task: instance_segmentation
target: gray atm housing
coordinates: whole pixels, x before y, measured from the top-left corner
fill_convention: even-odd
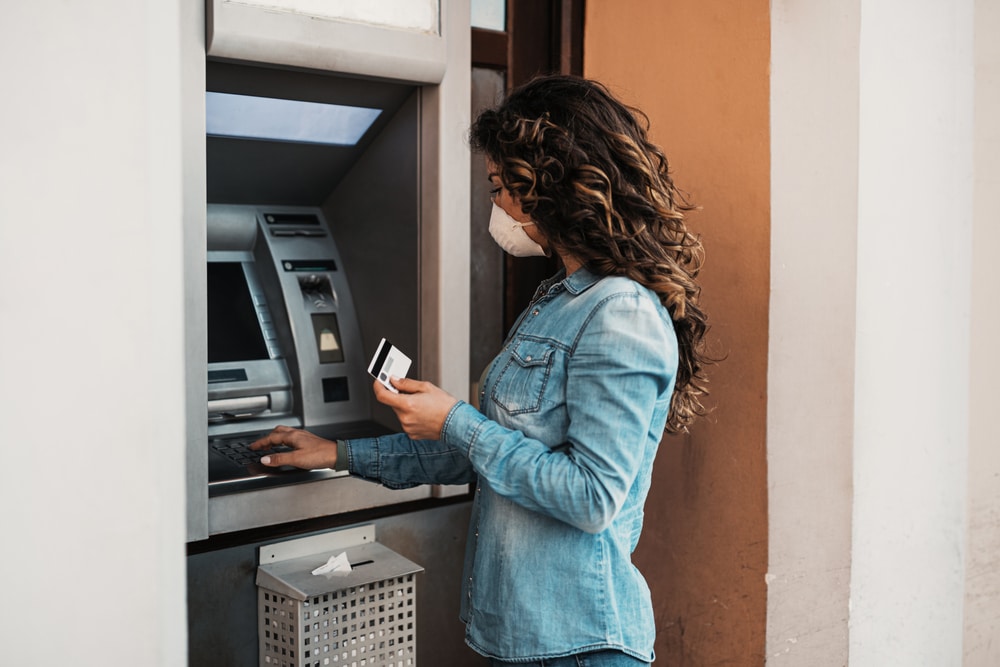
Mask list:
[[[363,362],[383,335],[413,358],[412,376],[432,381],[460,399],[469,391],[469,209],[470,157],[466,142],[470,111],[469,0],[430,1],[439,7],[439,29],[422,32],[276,10],[277,5],[304,7],[304,1],[242,2],[207,0],[205,13],[192,4],[185,16],[202,23],[189,32],[185,63],[184,189],[185,297],[188,530],[188,661],[191,667],[257,664],[257,620],[255,576],[259,547],[358,521],[358,509],[394,505],[373,513],[381,543],[428,568],[420,577],[421,632],[435,640],[420,643],[420,664],[465,665],[471,657],[457,623],[460,572],[470,503],[410,503],[446,494],[468,495],[468,486],[390,490],[350,475],[209,496],[207,473],[208,410],[207,396],[222,386],[207,387],[206,266],[220,260],[213,240],[206,245],[206,212],[254,209],[254,251],[241,250],[261,284],[277,275],[268,240],[261,237],[260,215],[268,210],[320,211],[340,259],[353,303]],[[228,139],[206,135],[205,90],[381,108],[383,112],[356,146],[330,146]],[[287,345],[279,351],[288,376],[291,417],[310,420],[296,394],[311,391],[300,379],[301,365]],[[370,419],[392,429],[395,416],[369,397]],[[290,306],[260,287],[273,318]],[[355,1],[325,5],[390,5]],[[345,337],[344,356],[355,354]]]
[[[379,118],[355,146],[334,146],[208,136],[207,141],[207,253],[209,297],[208,434],[210,442],[267,431],[279,424],[302,427],[328,437],[388,432],[400,428],[392,412],[372,399],[367,364],[383,336],[414,358],[410,376],[420,376],[420,164],[420,88],[404,84],[226,62],[209,62],[206,90],[380,108]],[[209,483],[209,530],[212,534],[427,497],[435,493],[430,487],[396,493],[354,478],[327,480],[338,475],[330,471],[259,477],[240,481],[222,480]],[[240,332],[212,320],[214,279],[242,275],[253,306],[252,322]],[[265,345],[248,359],[227,357],[227,341],[218,337],[259,336]]]

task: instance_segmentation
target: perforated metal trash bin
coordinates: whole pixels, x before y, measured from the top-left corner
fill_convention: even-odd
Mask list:
[[[316,554],[260,565],[257,572],[258,604],[259,665],[270,667],[411,667],[416,665],[416,574],[424,568],[376,542],[339,550],[345,552],[353,570],[345,575],[311,575],[312,570],[323,564],[332,553]]]

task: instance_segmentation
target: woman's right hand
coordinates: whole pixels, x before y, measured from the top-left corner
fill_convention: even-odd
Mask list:
[[[307,470],[334,467],[337,460],[337,446],[336,442],[325,439],[303,430],[285,426],[277,426],[267,435],[249,445],[250,450],[266,453],[260,460],[261,464],[270,467],[291,466]],[[292,448],[290,452],[267,453],[271,448],[282,445]]]

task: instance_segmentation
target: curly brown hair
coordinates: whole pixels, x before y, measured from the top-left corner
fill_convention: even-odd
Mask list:
[[[470,128],[470,145],[494,163],[500,181],[531,218],[553,248],[577,259],[594,274],[625,276],[653,290],[672,316],[679,347],[679,367],[666,432],[686,432],[694,419],[706,412],[700,398],[707,393],[704,369],[710,361],[705,352],[706,316],[699,305],[700,287],[695,280],[705,257],[701,240],[686,229],[684,214],[695,208],[674,185],[663,151],[648,140],[649,118],[641,111],[621,103],[599,82],[574,76],[554,75],[535,78],[510,92],[502,103],[481,113]]]

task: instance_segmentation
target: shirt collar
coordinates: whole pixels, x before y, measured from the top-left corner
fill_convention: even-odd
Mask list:
[[[585,267],[581,267],[575,271],[562,281],[568,291],[574,295],[578,295],[585,291],[598,282],[602,277],[591,272]]]

